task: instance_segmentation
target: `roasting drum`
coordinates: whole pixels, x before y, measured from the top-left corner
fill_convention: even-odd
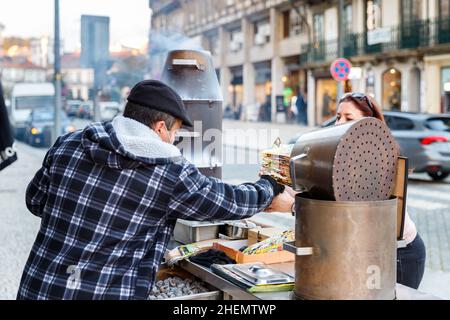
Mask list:
[[[363,118],[363,119],[314,131],[301,136],[296,143],[291,154],[290,171],[293,186],[295,190],[306,190],[317,199],[344,201],[376,201],[389,199],[392,194],[395,182],[396,171],[399,148],[389,129],[384,122],[374,118]]]

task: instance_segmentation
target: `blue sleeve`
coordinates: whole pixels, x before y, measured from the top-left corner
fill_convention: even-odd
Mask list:
[[[172,219],[182,218],[181,219],[198,221],[211,220],[237,220],[246,218],[264,210],[271,204],[274,196],[273,189],[270,183],[266,180],[262,179],[255,183],[248,183],[235,186],[227,184],[216,178],[207,177],[200,173],[196,167],[189,163],[182,172],[177,183],[175,184],[171,200],[169,206],[169,217]]]

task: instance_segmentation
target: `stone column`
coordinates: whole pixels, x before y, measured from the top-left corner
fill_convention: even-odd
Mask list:
[[[281,39],[281,16],[276,8],[271,8],[270,11],[271,33],[271,43],[273,55],[271,61],[271,76],[272,90],[271,92],[272,122],[285,122],[286,119],[284,115],[278,119],[276,108],[276,96],[283,94],[284,85],[282,81],[285,72],[284,68],[285,68],[283,59],[280,57],[278,47],[279,49],[279,43]]]
[[[440,0],[426,0],[428,7],[428,18],[432,20],[438,18],[439,16],[439,5],[438,1]]]
[[[219,51],[220,59],[220,82],[223,98],[223,107],[225,108],[230,102],[230,96],[229,87],[231,80],[231,74],[230,70],[227,65],[226,57],[228,50],[228,45],[229,41],[228,33],[222,25],[219,29],[219,39],[220,47]]]
[[[410,111],[411,106],[409,104],[412,98],[410,94],[410,90],[413,88],[410,88],[410,67],[408,63],[401,66],[400,70],[402,74],[401,75],[401,111],[405,112]]]
[[[364,32],[365,28],[364,29],[365,21],[365,8],[364,1],[366,0],[353,0],[353,27],[355,31],[355,33],[360,33]]]
[[[242,23],[242,30],[244,38],[244,53],[243,76],[243,106],[241,119],[246,120],[247,118],[247,113],[246,111],[249,105],[255,104],[255,69],[253,64],[250,59],[250,55],[251,49],[253,42],[253,27],[252,23],[245,18],[243,18]]]
[[[284,85],[282,81],[284,74],[284,62],[282,58],[276,56],[271,59],[271,74],[272,90],[271,94],[272,94],[271,98],[272,114],[272,122],[277,122],[284,123],[286,122],[286,118],[285,114],[277,114],[276,109],[276,96],[283,95]]]

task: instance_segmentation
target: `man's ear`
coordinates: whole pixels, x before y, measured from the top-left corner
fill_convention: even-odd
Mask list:
[[[163,133],[163,129],[165,125],[165,122],[163,121],[160,121],[156,122],[153,126],[153,130],[157,133]]]

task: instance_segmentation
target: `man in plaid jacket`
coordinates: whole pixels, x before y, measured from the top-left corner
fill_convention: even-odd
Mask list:
[[[24,270],[17,299],[147,299],[155,280],[156,273],[178,218],[189,220],[230,220],[247,218],[269,207],[274,211],[290,210],[291,203],[282,197],[283,188],[269,177],[262,177],[257,183],[235,186],[226,184],[217,179],[203,176],[197,168],[182,157],[178,148],[173,145],[175,134],[182,124],[192,125],[180,97],[169,87],[157,81],[144,81],[135,86],[131,92],[123,116],[119,116],[110,122],[92,124],[80,131],[60,137],[46,155],[41,168],[30,183],[26,193],[26,204],[31,212],[42,219],[41,226]]]

